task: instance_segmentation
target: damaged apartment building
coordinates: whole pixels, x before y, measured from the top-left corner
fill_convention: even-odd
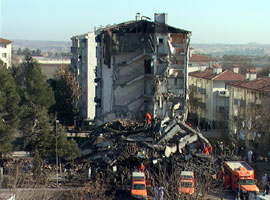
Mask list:
[[[164,13],[160,14],[155,14],[153,22],[147,17],[141,16],[137,13],[135,20],[101,28],[92,32],[72,37],[72,45],[71,49],[72,55],[71,61],[74,75],[79,84],[81,94],[77,104],[81,119],[87,120],[91,120],[95,119],[97,125],[116,119],[121,119],[142,120],[146,112],[150,113],[154,118],[175,117],[185,118],[187,110],[186,106],[188,82],[188,74],[187,69],[189,56],[189,44],[191,32],[173,27],[167,24],[168,15]]]
[[[145,113],[148,112],[155,118],[176,117],[184,120],[187,112],[186,103],[187,100],[188,78],[187,68],[188,64],[189,46],[191,32],[173,27],[167,24],[168,15],[164,13],[154,15],[154,21],[150,21],[149,18],[141,16],[138,12],[135,20],[103,28],[95,31],[96,36],[95,40],[97,44],[96,52],[97,58],[96,76],[95,80],[96,84],[95,99],[96,106],[95,115],[97,125],[120,118],[136,120],[143,120]]]

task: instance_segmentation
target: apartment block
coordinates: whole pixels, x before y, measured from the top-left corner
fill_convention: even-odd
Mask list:
[[[189,45],[191,33],[192,32],[174,27],[168,25],[168,15],[165,13],[155,14],[154,21],[142,16],[138,13],[134,21],[130,21],[100,29],[95,31],[96,36],[95,40],[97,44],[96,51],[97,60],[96,75],[96,91],[95,95],[96,111],[96,123],[99,124],[119,118],[142,120],[146,112],[150,113],[154,118],[175,117],[185,120],[187,113],[187,108],[186,104],[188,93],[188,73],[187,68],[189,60]]]
[[[7,39],[0,38],[0,59],[4,62],[7,67],[7,68],[11,67],[11,54],[12,56],[11,52],[12,48],[11,50],[11,41],[9,40],[5,40]]]
[[[77,108],[79,111],[81,120],[90,120],[88,121],[94,120],[95,114],[95,104],[94,100],[95,96],[95,70],[97,63],[96,54],[96,50],[95,33],[93,32],[75,36],[71,38],[72,42],[71,52],[72,54],[71,61],[71,65],[73,70],[73,74],[76,79],[78,83],[80,92],[80,96],[77,103]]]
[[[254,140],[254,133],[251,129],[252,125],[252,113],[244,113],[250,108],[263,108],[266,112],[270,109],[269,105],[270,89],[270,77],[262,78],[256,78],[256,70],[249,70],[246,74],[247,80],[235,82],[230,84],[229,91],[230,101],[229,99],[230,105],[229,115],[230,117],[230,127],[229,131],[232,136],[239,137],[245,140]],[[257,127],[257,132],[260,129]]]
[[[245,80],[245,75],[238,74],[236,69],[233,71],[227,70],[223,70],[220,66],[213,68],[208,68],[204,70],[192,72],[189,73],[189,88],[191,92],[193,92],[194,96],[198,101],[196,107],[191,107],[190,112],[198,118],[198,122],[202,129],[206,124],[210,124],[210,128],[220,128],[221,126],[228,126],[229,110],[229,91],[228,87],[230,83],[237,81]],[[221,128],[227,128],[223,127]]]

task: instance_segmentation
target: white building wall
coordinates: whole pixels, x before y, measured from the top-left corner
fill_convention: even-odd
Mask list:
[[[88,67],[87,74],[87,84],[88,88],[87,93],[87,103],[88,101],[87,110],[87,119],[94,119],[95,115],[95,104],[94,100],[95,96],[95,81],[94,83],[95,75],[95,70],[97,63],[96,54],[96,50],[95,33],[93,32],[89,33],[88,32],[88,37],[87,44],[88,42],[86,53],[87,51],[87,63]]]
[[[6,64],[8,68],[11,67],[11,44],[5,44],[5,46],[4,48],[4,44],[0,43],[0,59]]]
[[[206,119],[212,121],[213,105],[212,107],[213,103],[213,85],[212,83],[214,82],[210,81],[206,81],[206,98],[207,96],[206,101]]]
[[[85,120],[94,120],[95,114],[95,104],[94,100],[95,96],[95,85],[96,85],[94,81],[95,77],[95,69],[97,64],[96,55],[96,50],[95,35],[93,31],[89,33],[72,37],[72,46],[73,50],[72,55],[72,62],[71,63],[74,70],[74,74],[76,77],[79,84],[80,90],[80,97],[77,104],[81,118]]]

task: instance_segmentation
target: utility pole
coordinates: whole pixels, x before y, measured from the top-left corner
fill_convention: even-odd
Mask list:
[[[58,146],[57,138],[58,134],[57,136],[57,123],[59,123],[59,120],[56,120],[55,122],[55,126],[56,140],[56,174],[57,188],[58,186],[58,149],[57,144]]]

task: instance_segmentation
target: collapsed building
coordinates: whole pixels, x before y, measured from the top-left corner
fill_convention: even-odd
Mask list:
[[[187,113],[186,103],[188,94],[187,93],[188,86],[187,79],[188,54],[191,32],[173,27],[167,24],[168,15],[163,13],[161,14],[155,14],[155,20],[150,22],[149,18],[143,17],[137,14],[135,21],[131,21],[100,29],[95,32],[96,36],[95,40],[97,44],[96,53],[97,57],[96,78],[96,96],[95,94],[96,109],[95,118],[98,125],[120,118],[125,119],[138,120],[143,119],[145,113],[147,112],[151,114],[153,118],[161,119],[165,117],[176,117],[185,120]]]
[[[104,163],[104,167],[126,166],[130,169],[137,165],[131,161],[141,160],[154,165],[165,160],[164,158],[176,158],[186,156],[186,147],[190,145],[193,151],[200,144],[210,145],[207,139],[198,131],[190,127],[185,123],[187,115],[188,81],[189,44],[191,32],[186,30],[176,28],[168,25],[167,20],[167,13],[155,14],[154,22],[138,14],[135,20],[95,30],[95,34],[91,33],[73,38],[77,47],[73,49],[73,57],[76,52],[94,41],[96,46],[94,51],[96,55],[95,81],[96,85],[95,94],[95,121],[98,127],[91,132],[88,140],[82,147],[82,156],[90,161],[92,168],[100,168]],[[95,58],[87,59],[83,53],[76,58],[74,65],[80,80],[85,78],[82,68],[84,62],[94,66]],[[145,113],[150,113],[154,119],[152,124],[146,125],[143,121]],[[89,87],[87,83],[82,89]],[[178,162],[184,164],[183,159]]]

